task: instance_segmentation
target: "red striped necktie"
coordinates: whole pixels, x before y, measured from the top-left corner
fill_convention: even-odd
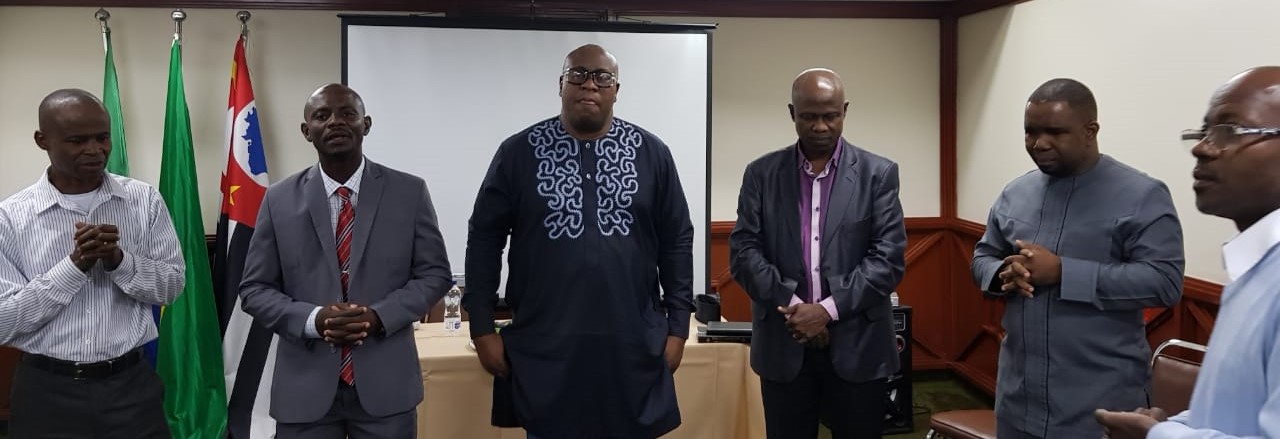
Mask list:
[[[342,290],[342,302],[346,303],[348,299],[349,273],[349,259],[351,251],[351,240],[354,218],[354,212],[350,198],[351,192],[349,188],[339,186],[337,193],[341,200],[341,206],[336,227],[337,255],[338,264],[340,269],[340,278]],[[352,351],[350,345],[344,345],[342,349],[340,378],[345,384],[353,386],[355,380],[352,361]]]

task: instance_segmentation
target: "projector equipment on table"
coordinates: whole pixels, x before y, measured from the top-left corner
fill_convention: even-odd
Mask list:
[[[752,326],[752,322],[730,322],[712,321],[698,328],[698,340],[705,343],[712,342],[725,342],[750,343],[751,338]]]
[[[709,293],[695,296],[695,318],[700,322],[705,324],[709,322],[718,321],[721,319],[721,313],[720,296],[716,293]]]

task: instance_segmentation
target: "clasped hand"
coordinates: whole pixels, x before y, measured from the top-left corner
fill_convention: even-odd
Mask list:
[[[376,312],[370,308],[353,303],[337,303],[324,306],[317,315],[315,322],[316,329],[326,342],[335,345],[349,345],[358,346],[371,334],[375,334],[382,330],[382,324]]]
[[[1014,241],[1020,250],[1017,254],[1006,257],[998,274],[1001,284],[1001,292],[1015,292],[1027,298],[1034,297],[1035,286],[1051,286],[1059,283],[1061,274],[1061,258],[1043,246],[1019,240]]]
[[[115,270],[123,260],[123,251],[118,247],[119,235],[117,226],[110,224],[88,224],[84,222],[75,223],[76,231],[74,235],[75,245],[69,259],[82,271],[87,272],[99,261],[103,262],[105,270]]]
[[[814,347],[825,347],[829,342],[829,332],[827,326],[831,321],[831,317],[821,304],[801,303],[777,308],[787,319],[786,325],[791,332],[793,338],[799,343]]]

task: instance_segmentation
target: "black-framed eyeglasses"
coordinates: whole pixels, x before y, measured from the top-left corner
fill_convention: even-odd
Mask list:
[[[590,78],[598,87],[605,88],[612,87],[618,83],[618,75],[612,72],[606,71],[589,71],[578,69],[567,69],[562,73],[562,77],[569,83],[575,85],[579,85],[583,84]]]
[[[1243,144],[1245,136],[1261,136],[1248,144],[1256,143],[1272,137],[1280,136],[1280,128],[1265,128],[1243,127],[1232,124],[1219,124],[1200,129],[1184,130],[1181,135],[1181,139],[1188,149],[1193,148],[1201,143],[1205,143],[1216,151],[1220,152],[1233,147],[1248,146]]]

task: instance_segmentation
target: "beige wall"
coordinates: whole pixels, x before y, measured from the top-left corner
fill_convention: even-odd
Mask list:
[[[1280,2],[1269,0],[1038,0],[965,17],[960,20],[958,170],[959,216],[984,223],[988,208],[1006,182],[1033,168],[1021,144],[1022,109],[1027,96],[1040,83],[1054,77],[1073,77],[1091,86],[1099,102],[1100,150],[1161,179],[1170,187],[1184,227],[1188,275],[1220,282],[1227,280],[1221,267],[1220,244],[1235,232],[1230,222],[1199,213],[1195,208],[1190,175],[1194,161],[1178,137],[1180,130],[1199,127],[1211,92],[1233,74],[1252,66],[1280,63],[1280,53],[1275,52],[1275,17],[1280,16]]]
[[[33,143],[31,135],[37,126],[36,109],[41,98],[55,88],[80,87],[100,95],[103,87],[103,57],[101,33],[93,15],[96,8],[0,7],[0,78],[5,78],[0,88],[0,197],[6,197],[35,181],[49,160]],[[304,98],[321,83],[340,80],[340,23],[334,12],[254,11],[248,59],[261,119],[271,178],[276,181],[315,162],[314,152],[298,132]],[[159,180],[166,85],[173,26],[167,9],[135,8],[112,8],[113,45],[121,90],[132,176],[154,184]],[[184,28],[184,75],[207,233],[212,233],[220,199],[218,184],[226,159],[224,137],[231,56],[239,25],[234,10],[190,10]]]
[[[908,216],[938,215],[938,38],[936,22],[927,20],[662,19],[666,21],[721,23],[713,38],[713,152],[711,220],[732,220],[742,171],[748,161],[794,140],[794,132],[786,112],[790,81],[802,68],[828,66],[844,74],[852,103],[845,134],[853,141],[902,163],[903,205]],[[100,94],[102,86],[102,40],[91,8],[0,7],[0,95],[0,198],[34,182],[48,160],[31,140],[39,99],[55,88],[78,87]],[[334,11],[254,11],[249,58],[273,182],[314,163],[314,153],[297,132],[303,100],[319,84],[340,80],[340,23]],[[168,9],[112,8],[112,26],[133,176],[152,183],[158,181],[171,23]],[[184,69],[206,226],[211,232],[219,203],[218,181],[225,162],[224,129],[231,52],[239,27],[232,10],[191,10],[184,28]]]
[[[899,162],[902,200],[905,216],[939,216],[939,25],[935,20],[816,19],[713,19],[720,25],[713,35],[713,132],[710,219],[715,220],[735,220],[738,191],[746,164],[760,156],[795,141],[795,129],[787,114],[791,82],[798,73],[808,67],[830,67],[842,75],[850,105],[843,132],[851,142]]]

